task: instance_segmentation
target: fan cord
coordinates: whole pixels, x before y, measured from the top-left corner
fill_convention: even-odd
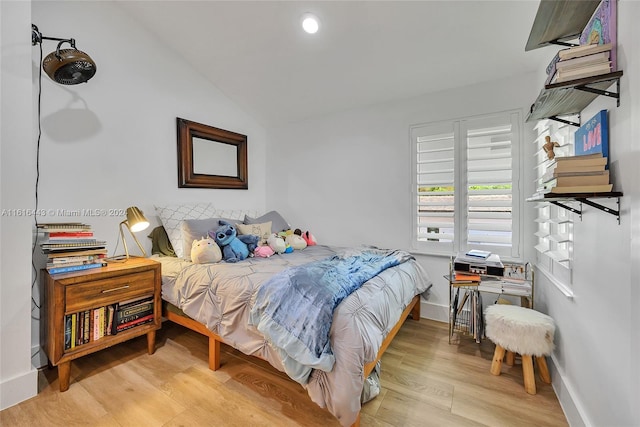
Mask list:
[[[38,273],[34,258],[37,245],[38,235],[38,220],[37,216],[38,210],[38,194],[40,171],[40,144],[42,131],[41,126],[41,105],[42,83],[42,67],[41,67],[43,56],[42,44],[38,42],[40,55],[39,62],[38,94],[37,103],[38,131],[37,139],[36,160],[35,200],[34,218],[35,230],[35,236],[33,240],[32,251],[32,268],[33,272],[32,289],[32,296],[31,294],[32,303],[36,309],[40,310],[40,306],[33,296],[34,289],[37,283]],[[39,317],[32,316],[33,319],[39,320]]]

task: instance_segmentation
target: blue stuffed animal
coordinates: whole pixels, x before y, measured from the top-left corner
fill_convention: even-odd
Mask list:
[[[234,263],[246,259],[255,249],[261,237],[254,235],[238,235],[235,227],[227,221],[219,220],[220,227],[214,231],[212,230],[208,233],[215,241],[222,250],[223,261]]]

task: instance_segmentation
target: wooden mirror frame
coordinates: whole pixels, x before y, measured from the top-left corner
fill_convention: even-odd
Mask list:
[[[178,188],[240,189],[248,189],[247,137],[247,136],[180,118],[177,119],[178,167]],[[199,174],[194,172],[193,149],[193,137],[204,139],[218,143],[236,146],[237,176]]]

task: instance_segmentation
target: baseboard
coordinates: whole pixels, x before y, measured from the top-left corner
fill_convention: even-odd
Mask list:
[[[31,370],[19,376],[5,380],[0,383],[0,411],[8,408],[37,395],[38,370],[32,368]]]
[[[552,380],[552,385],[559,402],[562,408],[568,423],[572,427],[593,426],[593,423],[590,422],[582,405],[577,397],[575,389],[567,379],[562,369],[558,367],[558,363],[553,354],[551,355],[551,363],[548,364]]]
[[[421,301],[421,311],[420,317],[428,319],[448,323],[448,306],[439,305],[428,301]]]

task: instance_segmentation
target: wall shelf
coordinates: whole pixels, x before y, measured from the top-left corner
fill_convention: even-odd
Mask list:
[[[546,85],[532,105],[525,122],[549,119],[579,127],[580,123],[573,122],[568,120],[559,118],[558,116],[578,115],[586,107],[598,96],[606,96],[616,98],[618,107],[620,102],[620,78],[623,74],[623,70],[609,73],[565,82]],[[615,83],[617,91],[613,92],[608,90]]]
[[[617,99],[617,105],[620,106],[620,79],[623,71],[615,71],[611,73],[564,82],[546,85],[530,109],[526,122],[548,119],[579,127],[580,113],[586,107],[598,96],[609,96]],[[585,0],[581,1],[567,0],[541,0],[525,48],[525,52],[531,50],[550,45],[557,45],[569,47],[577,45],[566,41],[578,38],[600,4],[602,0]],[[578,115],[578,123],[558,116],[573,116]],[[608,90],[615,83],[617,88],[615,93]]]
[[[527,51],[554,44],[565,46],[572,46],[572,44],[564,42],[578,37],[600,3],[600,0],[584,0],[579,2],[563,0],[542,0],[539,5],[525,49]]]
[[[624,194],[621,192],[607,192],[605,193],[577,193],[563,194],[547,193],[543,195],[537,195],[526,199],[527,202],[536,202],[543,201],[548,202],[577,214],[580,215],[580,219],[582,219],[582,205],[579,209],[565,204],[566,202],[575,201],[586,204],[607,213],[615,216],[620,224],[620,198]],[[617,209],[613,209],[593,201],[593,199],[601,199],[606,197],[607,199],[616,198]]]

